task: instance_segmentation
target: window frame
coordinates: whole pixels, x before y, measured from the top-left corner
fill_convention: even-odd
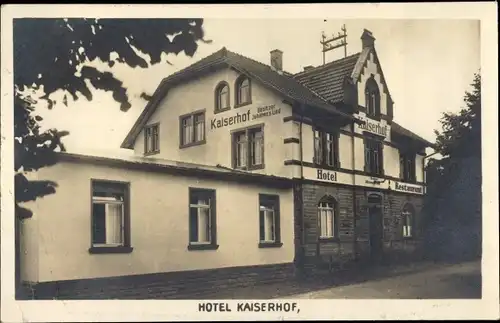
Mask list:
[[[119,253],[130,253],[134,250],[131,246],[131,234],[130,203],[130,182],[119,181],[103,179],[90,179],[90,244],[89,253],[94,254]],[[102,190],[116,191],[118,186],[120,191],[122,190],[124,200],[123,203],[122,215],[123,235],[123,243],[119,245],[99,244],[94,244],[94,217],[93,213],[94,199],[94,192],[107,186],[109,187]],[[101,186],[101,188],[97,187]]]
[[[324,168],[336,169],[340,168],[340,132],[330,131],[325,131],[318,127],[313,127],[313,162],[316,166],[320,166]],[[333,165],[328,164],[328,142],[332,143],[334,147],[333,152]],[[327,137],[329,136],[333,137],[334,140],[328,141]],[[317,143],[319,140],[319,153],[318,150]]]
[[[144,154],[145,156],[158,154],[160,151],[160,131],[159,122],[148,125],[147,125],[143,128],[144,132]],[[148,143],[148,131],[155,129],[156,128],[157,129],[156,138],[156,149],[149,150]],[[153,139],[154,141],[154,136]]]
[[[188,192],[188,250],[214,250],[218,249],[217,238],[217,223],[216,190],[214,189],[203,188],[193,187],[188,187]],[[191,210],[192,206],[191,202],[192,196],[198,194],[202,196],[207,196],[210,200],[209,210],[210,210],[210,220],[209,224],[210,236],[210,242],[207,243],[203,242],[196,242],[192,241],[192,221]],[[198,222],[198,216],[197,219]]]
[[[265,131],[264,123],[253,125],[248,127],[236,129],[230,132],[231,138],[231,150],[232,168],[240,170],[256,170],[265,168]],[[256,165],[250,164],[252,158],[251,149],[251,141],[249,136],[251,132],[256,130],[260,130],[262,134],[261,141],[261,163]],[[245,134],[246,160],[246,165],[243,167],[237,167],[237,153],[236,136],[243,133]]]
[[[280,248],[283,244],[281,238],[281,223],[280,200],[280,196],[275,194],[259,194],[258,214],[259,220],[259,230],[258,234],[259,238],[259,248]],[[273,241],[265,240],[265,225],[266,219],[261,216],[261,207],[267,205],[273,205],[273,212],[274,220],[273,218],[274,239]],[[264,234],[264,239],[262,238]]]
[[[179,116],[179,149],[195,146],[202,145],[206,143],[206,111],[205,109],[199,110],[186,114]],[[201,115],[203,118],[203,139],[196,142],[196,123],[195,125],[196,116]],[[192,128],[191,133],[192,141],[188,143],[184,143],[184,130],[183,121],[189,118],[190,119]]]
[[[317,214],[317,225],[318,229],[317,234],[319,242],[326,241],[339,241],[339,219],[338,221],[339,213],[339,207],[338,203],[336,199],[330,196],[325,196],[318,202],[316,206]],[[332,210],[332,219],[331,221],[333,228],[331,228],[332,236],[322,236],[321,216],[322,216],[321,210]],[[330,204],[331,206],[330,208],[322,207],[322,204]]]
[[[405,203],[402,209],[401,210],[401,215],[402,219],[401,232],[402,238],[405,240],[413,239],[416,237],[415,232],[415,214],[416,214],[414,206],[410,203]],[[408,227],[408,223],[409,224],[410,230],[410,234],[405,234],[405,227]],[[407,221],[407,217],[409,217],[409,223]]]
[[[216,87],[214,93],[214,114],[215,114],[230,110],[231,108],[230,92],[230,88],[229,84],[225,81],[221,81]],[[225,88],[227,88],[227,98],[226,107],[219,107],[221,91]]]
[[[412,183],[416,183],[416,153],[412,152],[405,152],[400,150],[400,177],[403,182]]]
[[[380,90],[378,85],[373,75],[367,80],[365,87],[365,101],[366,115],[371,118],[379,119],[381,115],[381,99]]]
[[[252,103],[252,83],[250,78],[245,75],[241,75],[236,79],[235,84],[235,108],[237,108],[248,105]],[[248,81],[248,101],[244,102],[241,101],[240,88],[244,81]]]
[[[375,177],[382,177],[385,175],[384,166],[384,144],[382,139],[377,138],[374,136],[369,136],[365,134],[364,139],[363,137],[364,143],[364,171],[367,175]],[[377,152],[377,163],[379,167],[374,171],[371,165],[371,161],[373,156],[367,158],[367,151]],[[377,147],[369,147],[374,144]]]

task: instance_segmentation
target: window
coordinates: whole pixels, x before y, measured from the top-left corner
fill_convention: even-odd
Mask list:
[[[340,167],[339,159],[339,155],[338,142],[339,139],[338,135],[327,132],[323,132],[318,130],[314,130],[314,164],[321,165],[333,167]]]
[[[250,81],[248,78],[244,77],[240,77],[236,82],[236,93],[235,97],[236,101],[236,106],[240,106],[244,105],[252,103],[251,102],[251,92]]]
[[[365,87],[365,97],[367,113],[368,116],[378,117],[380,114],[380,96],[379,89],[377,83],[372,75],[368,80]]]
[[[400,153],[400,169],[401,173],[400,176],[403,181],[408,182],[415,182],[416,180],[416,167],[415,162],[416,158],[416,154],[412,153]]]
[[[91,251],[98,252],[99,249],[109,252],[124,252],[131,251],[130,246],[129,231],[128,200],[129,193],[128,190],[128,184],[122,183],[103,181],[92,181],[92,202],[91,221],[92,225],[91,240]]]
[[[189,193],[189,249],[217,249],[216,234],[216,207],[215,190],[190,188]]]
[[[259,194],[259,247],[276,246],[281,246],[280,227],[280,211],[279,196],[275,195],[271,195]]]
[[[215,93],[215,111],[218,112],[226,110],[230,108],[229,85],[225,82],[221,82],[217,87]]]
[[[259,169],[264,167],[264,140],[263,125],[258,126],[237,131],[232,133],[233,139],[233,168],[250,170],[255,169]]]
[[[196,145],[205,144],[205,111],[201,112],[196,112],[188,115],[180,116],[180,147],[182,148]]]
[[[372,175],[384,175],[383,166],[383,143],[379,140],[375,139],[371,139],[365,138],[365,172],[366,172]]]
[[[403,224],[402,228],[403,232],[402,231],[403,238],[410,238],[414,236],[414,231],[413,233],[414,227],[413,223],[414,219],[414,210],[412,205],[410,204],[406,204],[403,209],[402,214],[402,218]]]
[[[144,128],[144,133],[145,141],[144,148],[145,154],[154,154],[159,152],[159,127],[160,126],[158,124],[150,125]]]
[[[320,201],[318,208],[318,217],[319,235],[320,239],[336,238],[336,218],[335,201],[331,198],[325,198]]]

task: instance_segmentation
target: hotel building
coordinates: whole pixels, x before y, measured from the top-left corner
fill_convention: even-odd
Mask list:
[[[269,66],[223,48],[163,80],[122,143],[122,148],[134,150],[134,156],[127,158],[60,153],[60,163],[37,171],[37,179],[49,179],[58,182],[57,192],[29,204],[35,215],[21,223],[21,279],[34,285],[40,299],[50,294],[64,297],[82,286],[102,286],[104,279],[121,283],[145,276],[151,282],[169,281],[174,294],[191,283],[201,289],[202,282],[207,290],[228,281],[239,284],[257,280],[261,282],[291,278],[295,272],[307,273],[323,266],[340,266],[353,261],[376,260],[393,253],[412,253],[419,242],[419,217],[425,192],[424,160],[429,142],[393,121],[394,105],[375,48],[375,37],[366,29],[361,37],[362,52],[316,67],[307,67],[296,75],[283,70],[283,52],[271,50]]]

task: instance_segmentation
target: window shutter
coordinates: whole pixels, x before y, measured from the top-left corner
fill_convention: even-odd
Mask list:
[[[190,242],[197,242],[198,240],[198,212],[197,208],[193,207],[190,207],[189,225],[190,229]]]
[[[265,240],[265,228],[264,230],[265,222],[265,215],[263,211],[259,210],[259,240],[261,241]]]
[[[404,179],[404,174],[405,160],[404,156],[403,156],[400,151],[399,157],[400,155],[399,159],[400,157],[399,164],[400,170],[399,174],[400,179]]]
[[[384,173],[384,146],[383,142],[379,142],[379,154],[378,159],[379,157],[379,163],[380,175],[384,175],[385,171]]]
[[[281,225],[280,216],[280,205],[279,196],[276,196],[275,205],[275,238],[276,242],[281,242],[281,228],[280,223]]]
[[[370,156],[369,152],[368,141],[365,139],[363,139],[364,143],[364,171],[367,172],[369,171]]]
[[[334,151],[335,159],[335,166],[339,168],[340,168],[341,164],[340,163],[340,133],[337,132],[335,135],[335,153]]]

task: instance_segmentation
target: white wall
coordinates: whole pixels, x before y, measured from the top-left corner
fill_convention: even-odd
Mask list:
[[[425,169],[424,168],[424,156],[418,155],[416,157],[416,181],[418,182],[422,182],[425,180],[424,173]]]
[[[364,68],[357,86],[358,92],[358,104],[366,108],[365,88],[367,80],[371,77],[372,73],[379,88],[380,96],[380,106],[381,114],[386,115],[387,113],[387,96],[385,87],[381,80],[381,75],[377,72],[378,68],[376,63],[374,57],[373,53],[371,53],[365,67]]]
[[[38,281],[39,266],[38,268],[39,260],[39,246],[38,223],[40,214],[35,213],[31,218],[22,220],[20,227],[20,273],[21,279],[28,281]],[[36,203],[30,203],[30,205],[34,205]]]
[[[290,106],[282,102],[282,98],[264,87],[257,81],[252,80],[251,85],[252,104],[235,108],[235,81],[240,75],[235,71],[228,68],[174,87],[170,89],[166,97],[162,100],[157,109],[148,122],[148,124],[160,122],[160,153],[151,157],[156,157],[212,165],[220,164],[231,168],[231,142],[230,131],[256,124],[264,123],[265,169],[252,172],[285,176],[289,174],[283,164],[287,152],[283,139],[292,132],[283,121],[284,117],[291,116],[292,110]],[[206,144],[187,148],[179,149],[179,116],[202,109],[206,109]],[[215,118],[229,117],[245,113],[249,110],[251,116],[257,113],[257,108],[274,104],[280,110],[279,114],[260,118],[242,123],[230,125],[221,128],[211,129],[211,120]],[[229,84],[231,109],[221,113],[214,114],[214,95],[216,87],[221,81],[225,81]],[[144,155],[144,144],[143,131],[136,140],[134,150],[137,155]]]
[[[292,190],[279,190],[234,183],[176,176],[155,172],[121,169],[80,163],[62,162],[54,166],[41,169],[38,174],[39,179],[51,179],[58,183],[57,193],[43,198],[26,206],[33,210],[38,221],[38,227],[27,225],[28,236],[38,235],[38,253],[30,252],[24,261],[28,268],[35,268],[38,256],[38,277],[31,272],[23,274],[23,279],[45,281],[126,275],[251,265],[259,265],[292,262],[294,255],[293,224],[293,201]],[[91,179],[105,179],[130,182],[131,196],[131,240],[134,250],[128,254],[89,254],[91,234]],[[216,189],[218,250],[188,251],[188,187]],[[283,244],[282,248],[258,248],[259,228],[258,193],[280,194],[281,211],[281,235]]]

